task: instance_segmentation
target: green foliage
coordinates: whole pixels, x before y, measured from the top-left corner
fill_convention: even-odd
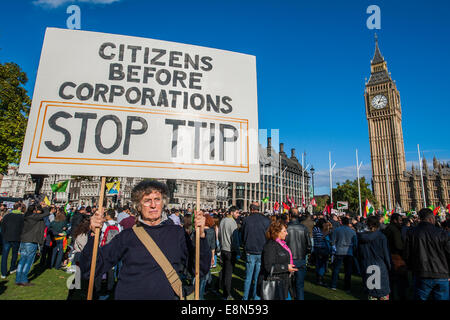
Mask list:
[[[327,195],[324,195],[320,196],[315,196],[315,198],[317,205],[313,210],[315,213],[319,212],[322,213],[325,207],[329,202],[329,196]]]
[[[22,87],[28,80],[26,75],[17,64],[13,63],[0,64],[0,120],[2,125],[0,127],[0,173],[6,172],[9,163],[19,163],[27,125],[27,120],[31,104],[31,100],[27,94],[26,90]]]
[[[348,201],[349,205],[348,212],[359,213],[358,185],[357,179],[353,180],[354,181],[346,180],[343,184],[337,183],[337,188],[333,188],[333,202],[337,203],[337,201]],[[372,192],[369,187],[369,183],[366,182],[365,177],[360,178],[361,202],[361,207],[364,212],[365,200],[368,199],[371,204],[376,208],[379,206]],[[336,205],[333,207],[336,208]]]

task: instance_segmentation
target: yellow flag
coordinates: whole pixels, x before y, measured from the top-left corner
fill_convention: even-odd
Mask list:
[[[118,194],[118,193],[120,189],[120,181],[113,181],[115,182],[107,183],[106,186],[107,190],[107,194]]]
[[[50,206],[51,204],[51,203],[48,198],[49,197],[45,196],[44,201],[46,205]]]

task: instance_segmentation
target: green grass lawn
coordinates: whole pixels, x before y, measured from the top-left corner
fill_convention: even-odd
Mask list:
[[[36,285],[29,287],[21,287],[15,285],[15,274],[10,275],[5,279],[0,279],[0,300],[67,300],[69,293],[66,283],[71,274],[65,272],[61,270],[49,269],[44,269],[40,268],[37,261],[34,265],[29,275],[30,282]],[[348,294],[339,288],[343,288],[343,275],[341,272],[338,284],[338,289],[334,291],[328,288],[321,286],[315,284],[315,276],[313,267],[309,267],[305,279],[305,300],[366,300],[366,296],[364,293],[361,278],[358,276],[352,276],[352,291]],[[236,263],[233,274],[232,285],[234,291],[232,295],[236,300],[240,300],[243,294],[243,290],[245,277],[245,262],[241,259]],[[205,300],[217,300],[221,299],[221,292],[218,294],[208,290],[205,296]],[[220,266],[212,270],[213,283],[217,282],[220,270]],[[331,269],[329,268],[324,278],[325,282],[329,285],[331,277]],[[85,299],[85,293],[79,292],[72,297],[74,299]],[[193,294],[188,297],[189,300],[193,299]]]

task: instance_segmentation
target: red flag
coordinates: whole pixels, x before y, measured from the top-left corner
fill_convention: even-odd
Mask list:
[[[291,197],[291,201],[292,207],[295,207],[295,202],[293,197]]]
[[[435,216],[439,213],[440,209],[440,206],[436,207],[433,211],[434,216]]]
[[[274,205],[274,211],[278,211],[280,207],[279,203],[276,201]]]
[[[312,199],[310,204],[312,205],[310,206],[316,207],[317,205],[315,198]]]
[[[327,206],[327,213],[330,214],[331,214],[331,211],[333,207],[333,203],[329,203],[331,204]]]
[[[291,209],[290,208],[286,203],[282,202],[283,208],[287,210]]]

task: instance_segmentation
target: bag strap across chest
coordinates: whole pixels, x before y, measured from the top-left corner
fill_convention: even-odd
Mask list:
[[[178,276],[177,272],[175,270],[172,265],[148,233],[144,229],[143,227],[137,227],[136,225],[132,228],[139,240],[141,241],[152,256],[160,266],[164,272],[168,280],[174,291],[178,296],[180,300],[183,299],[182,292],[182,283]]]

